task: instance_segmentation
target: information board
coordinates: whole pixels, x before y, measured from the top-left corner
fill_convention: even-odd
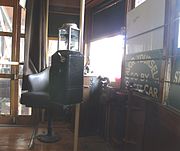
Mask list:
[[[162,50],[154,50],[152,51],[148,51],[134,54],[128,55],[125,56],[125,66],[124,85],[125,87],[129,85],[131,82],[136,89],[145,94],[154,98],[158,98],[159,96],[159,85],[160,75],[162,60]]]
[[[170,84],[169,92],[166,93],[168,93],[168,97],[167,104],[174,107],[178,109],[180,109],[180,56],[175,56],[172,61],[171,79]]]

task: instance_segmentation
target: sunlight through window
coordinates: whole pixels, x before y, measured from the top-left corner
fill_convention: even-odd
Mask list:
[[[96,75],[99,76],[99,75],[107,77],[112,81],[116,80],[114,79],[116,78],[120,78],[121,76],[121,68],[123,55],[124,49],[124,36],[120,35],[112,37],[109,38],[106,38],[92,42],[91,41],[90,52],[90,70],[92,70],[91,72]]]
[[[135,3],[135,7],[139,6],[140,5],[147,0],[136,0]]]

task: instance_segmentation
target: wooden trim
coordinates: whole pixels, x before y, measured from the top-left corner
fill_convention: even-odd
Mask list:
[[[10,107],[10,115],[6,116],[4,116],[0,115],[0,123],[6,124],[10,124],[14,123],[14,125],[16,121],[19,123],[23,123],[24,125],[23,121],[25,119],[26,119],[28,120],[24,122],[27,123],[28,123],[29,120],[28,119],[31,119],[31,116],[24,116],[19,118],[18,111],[18,105],[19,101],[18,98],[19,80],[20,76],[18,75],[19,73],[19,65],[12,65],[11,68],[11,74],[0,74],[0,78],[5,78],[10,80]],[[25,36],[25,34],[21,34],[21,8],[19,5],[19,0],[1,0],[0,4],[4,4],[5,6],[9,5],[13,7],[13,24],[12,29],[13,27],[12,33],[10,32],[0,32],[0,36],[7,36],[12,37],[12,54],[11,58],[12,62],[19,62],[20,52],[20,40],[21,36],[23,39]],[[22,119],[24,119],[23,120],[19,120]]]
[[[12,35],[12,32],[1,32],[0,30],[0,36],[7,36],[12,37],[13,33]]]
[[[50,36],[52,37],[48,37],[48,40],[57,40],[58,42],[58,37],[54,37]]]
[[[1,0],[0,3],[0,5],[6,6],[10,6],[13,7],[14,3],[13,4],[13,0]]]
[[[164,97],[166,92],[165,91],[164,86],[165,88],[164,82],[166,79],[166,77],[168,73],[166,73],[168,65],[168,54],[169,42],[168,42],[170,39],[170,30],[168,22],[169,23],[170,14],[169,10],[171,6],[169,3],[169,0],[166,0],[165,3],[165,22],[164,24],[166,25],[167,24],[164,29],[164,38],[163,42],[164,40],[163,45],[163,56],[164,56],[166,60],[162,60],[161,68],[160,81],[161,79],[162,83],[160,83],[160,102],[163,103],[165,98]]]
[[[0,74],[0,78],[7,78],[11,79],[12,75],[13,74]]]
[[[66,7],[60,6],[62,7],[56,6],[50,6],[49,9],[49,13],[60,14],[72,15],[79,16],[80,10],[79,12],[79,8]]]
[[[163,52],[163,57],[166,59],[162,61],[161,70],[161,75],[160,79],[163,83],[160,84],[160,100],[162,104],[164,104],[167,91],[166,88],[166,84],[168,80],[167,78],[172,75],[168,72],[171,71],[172,62],[174,55],[173,57],[171,53],[168,52],[172,51],[171,52],[175,50],[173,50],[174,40],[175,34],[176,34],[174,30],[175,28],[175,21],[174,23],[175,15],[176,5],[176,1],[174,0],[166,0],[165,3],[165,22],[164,24],[166,25],[164,29],[164,40],[163,47],[164,51]],[[169,64],[169,58],[171,60],[171,64],[169,67],[168,62]]]
[[[98,5],[103,2],[105,1],[103,0],[86,0],[86,7],[88,8],[92,8]]]
[[[13,34],[12,39],[13,37],[12,44],[12,57],[11,55],[12,61],[19,61],[19,57],[20,41],[20,31],[21,23],[20,25],[21,17],[21,13],[19,5],[19,1],[17,0],[15,1],[15,5],[13,11]],[[14,77],[11,81],[10,93],[11,107],[11,115],[15,117],[18,113],[18,79],[14,79]],[[11,73],[16,76],[18,75],[19,66],[11,66]]]
[[[116,1],[104,2],[103,3],[98,6],[100,7],[95,7],[94,11],[94,15],[99,13],[114,6],[114,5],[118,5],[116,4],[123,2],[120,0],[114,0]]]
[[[12,124],[12,116],[8,115],[0,115],[0,124]],[[0,125],[0,127],[1,127],[1,126]]]
[[[135,0],[127,0],[127,12],[128,12],[134,8],[135,8]]]
[[[28,125],[32,124],[33,121],[32,116],[33,115],[18,115],[16,118],[16,124],[17,124],[20,125],[18,124]]]
[[[25,38],[25,34],[22,34],[21,32],[20,37],[21,38]]]

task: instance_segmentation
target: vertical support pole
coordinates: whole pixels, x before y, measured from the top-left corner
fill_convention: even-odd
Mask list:
[[[85,9],[85,0],[80,0],[80,18],[79,27],[80,31],[79,44],[79,48],[81,53],[83,53],[83,44],[84,30],[84,23]]]
[[[80,104],[76,104],[75,109],[75,119],[74,134],[74,147],[73,151],[77,151],[78,145],[78,141],[79,127],[79,122],[80,108]]]
[[[45,36],[46,40],[45,38],[46,44],[45,48],[46,54],[45,53],[46,59],[45,61],[46,65],[45,66],[47,67],[49,63],[48,60],[48,28],[49,14],[49,0],[45,0],[47,1],[46,6],[46,11],[45,9],[46,13],[45,11],[46,15],[46,19],[45,17],[46,21],[45,19],[46,27],[45,32],[46,38]],[[48,64],[47,65],[47,63],[48,63]]]
[[[84,24],[85,8],[85,0],[80,0],[80,19],[79,26],[80,30],[79,45],[80,52],[83,53],[83,42],[84,28]],[[80,108],[80,104],[76,104],[75,111],[75,120],[74,135],[74,146],[73,151],[77,151],[78,147],[78,140],[79,126],[79,122]]]

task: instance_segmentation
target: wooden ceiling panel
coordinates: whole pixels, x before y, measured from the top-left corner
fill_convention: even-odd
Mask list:
[[[51,0],[49,1],[50,5],[50,6],[63,7],[78,8],[79,8],[80,4],[80,0]]]
[[[80,4],[80,0],[50,0],[50,6],[63,7],[78,8],[79,8]],[[86,2],[86,7],[93,7],[105,1],[106,0],[85,0]]]
[[[86,7],[93,7],[105,1],[106,0],[86,0]]]

